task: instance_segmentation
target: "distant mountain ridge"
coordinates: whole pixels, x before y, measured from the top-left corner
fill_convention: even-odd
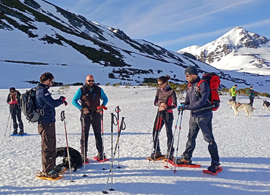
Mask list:
[[[242,72],[252,73],[256,73],[262,75],[270,75],[270,40],[263,36],[248,31],[241,27],[236,27],[231,30],[216,40],[207,44],[203,46],[193,46],[182,49],[178,51],[180,53],[187,52],[192,54],[198,59],[203,62],[207,63],[219,69],[228,70],[234,70]]]
[[[1,48],[0,57],[0,88],[6,88],[10,86],[23,87],[33,87],[32,83],[38,82],[40,75],[46,71],[52,72],[55,76],[55,81],[70,84],[84,82],[86,74],[94,74],[96,82],[104,85],[108,83],[118,83],[138,85],[144,82],[155,82],[158,77],[168,75],[171,77],[171,81],[177,83],[187,83],[184,74],[184,69],[190,65],[196,66],[201,76],[205,72],[215,72],[220,75],[221,79],[222,87],[229,87],[235,83],[237,83],[241,86],[255,85],[259,83],[263,83],[270,86],[270,77],[259,77],[255,75],[239,73],[234,71],[222,71],[207,64],[196,60],[192,55],[173,52],[155,44],[144,40],[135,40],[131,38],[122,30],[112,27],[105,26],[85,18],[84,16],[75,14],[67,11],[44,0],[0,0],[0,44]]]

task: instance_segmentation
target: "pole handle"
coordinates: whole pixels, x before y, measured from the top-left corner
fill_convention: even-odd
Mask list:
[[[64,121],[65,119],[65,111],[63,111],[65,110],[61,111],[60,117],[61,115],[61,121]]]

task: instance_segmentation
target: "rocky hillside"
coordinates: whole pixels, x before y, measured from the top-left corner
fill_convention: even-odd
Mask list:
[[[192,55],[184,54],[184,55],[169,51],[157,45],[144,40],[135,40],[131,38],[121,30],[113,27],[109,27],[90,20],[83,16],[74,14],[43,0],[0,0],[0,44],[1,48],[0,57],[0,64],[1,68],[0,77],[0,88],[6,88],[10,86],[23,87],[34,86],[28,83],[37,83],[40,75],[47,70],[53,73],[57,82],[66,84],[83,83],[87,74],[94,74],[96,82],[101,84],[112,83],[119,83],[136,85],[145,82],[155,82],[158,77],[164,75],[170,75],[173,82],[180,83],[185,83],[184,70],[187,66],[192,65],[196,66],[201,74],[205,72],[216,72],[222,77],[222,87],[229,87],[236,82],[245,87],[254,83],[254,76],[257,82],[267,83],[270,78],[262,77],[258,79],[256,75],[246,75],[236,72],[221,71],[205,63],[198,61]]]

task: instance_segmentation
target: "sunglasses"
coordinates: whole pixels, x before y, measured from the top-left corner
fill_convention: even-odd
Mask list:
[[[94,82],[94,80],[86,80],[89,82]]]
[[[164,84],[165,83],[160,83],[162,84],[157,84],[160,86]]]
[[[53,84],[54,84],[54,81],[51,80],[50,82]]]

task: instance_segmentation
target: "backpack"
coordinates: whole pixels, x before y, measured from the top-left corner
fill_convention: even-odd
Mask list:
[[[38,110],[35,103],[36,93],[37,88],[31,88],[31,89],[26,91],[26,92],[22,94],[20,98],[21,106],[22,111],[26,117],[26,119],[30,122],[37,122],[40,118],[41,115],[43,115],[45,114],[41,112],[45,108],[47,104],[46,103],[42,109],[42,110]]]
[[[220,86],[220,80],[219,76],[215,73],[205,73],[202,78],[197,85],[197,90],[199,93],[200,89],[199,87],[202,82],[207,82],[210,88],[210,93],[208,102],[212,105],[212,110],[215,111],[219,108],[220,104],[220,100],[218,92],[219,84]],[[190,87],[190,82],[188,86]]]

